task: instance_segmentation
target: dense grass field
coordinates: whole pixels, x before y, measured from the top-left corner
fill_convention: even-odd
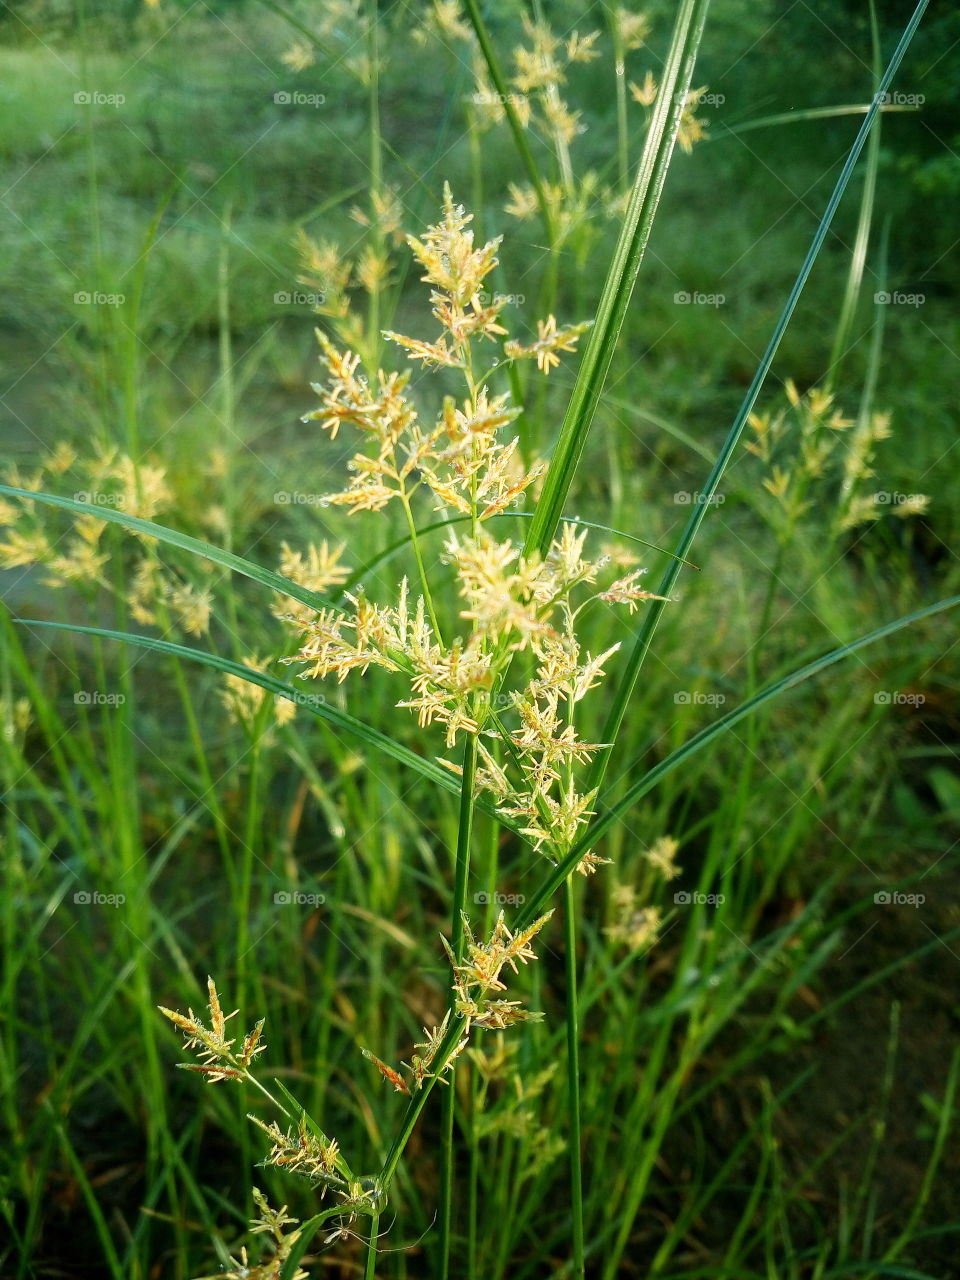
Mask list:
[[[4,873],[0,1007],[0,1277],[293,1277],[296,1227],[262,1215],[252,1189],[300,1223],[330,1210],[300,1241],[309,1276],[771,1280],[957,1276],[957,844],[960,834],[958,613],[960,273],[956,230],[958,17],[931,7],[876,101],[912,9],[739,2],[418,4],[306,0],[35,0],[0,8],[0,630],[0,857]],[[394,371],[431,442],[389,427]],[[256,1078],[211,1080],[161,1005],[202,1038],[210,1063]],[[507,1011],[472,974],[499,955]],[[483,264],[456,255],[502,236]],[[843,167],[864,124],[865,144],[848,182]],[[783,309],[804,266],[812,267],[790,317]],[[637,282],[610,273],[632,248]]]

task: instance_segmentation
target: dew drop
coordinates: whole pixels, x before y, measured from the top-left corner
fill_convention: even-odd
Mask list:
[[[312,414],[306,414],[301,416],[300,420],[302,423],[306,423],[312,420]]]
[[[493,367],[497,367],[499,363],[499,359],[495,358],[492,362]]]

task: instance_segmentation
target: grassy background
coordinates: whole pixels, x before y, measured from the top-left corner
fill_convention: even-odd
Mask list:
[[[231,721],[214,677],[141,652],[10,626],[4,617],[3,860],[2,1103],[9,1136],[0,1159],[1,1273],[15,1277],[188,1276],[217,1270],[213,1236],[237,1252],[253,1178],[298,1214],[311,1212],[311,1195],[260,1167],[264,1147],[243,1116],[255,1103],[173,1071],[180,1045],[154,1006],[201,1008],[207,971],[248,1024],[267,1015],[268,1063],[336,1133],[355,1165],[374,1167],[399,1112],[357,1046],[396,1061],[441,1008],[455,803],[301,713],[289,726]],[[950,889],[959,821],[955,625],[943,614],[783,700],[661,785],[604,844],[615,864],[582,885],[583,1089],[590,1275],[713,1276],[947,1275],[956,1245],[955,1152],[926,1170],[952,1122],[957,915]],[[316,65],[295,75],[280,60],[296,35],[280,15],[258,5],[31,4],[2,12],[0,147],[5,176],[0,216],[0,407],[4,457],[28,475],[57,444],[116,445],[164,464],[173,498],[157,518],[273,567],[282,544],[346,538],[356,565],[400,531],[276,496],[335,488],[345,452],[302,421],[317,373],[311,309],[274,300],[296,286],[298,227],[354,250],[365,234],[349,213],[368,190],[368,94],[343,61],[354,40],[347,15],[319,41]],[[885,323],[871,405],[892,412],[893,436],[878,451],[876,489],[932,495],[927,513],[909,522],[887,516],[837,542],[826,531],[836,491],[818,487],[781,558],[757,460],[740,453],[659,634],[610,773],[623,786],[727,706],[821,651],[956,590],[958,267],[948,211],[955,193],[956,19],[929,15],[897,83],[928,98],[920,115],[884,116],[875,223],[852,338],[834,388],[848,413],[860,407],[876,323]],[[661,546],[672,546],[748,383],[860,119],[852,115],[736,131],[763,117],[870,99],[870,29],[856,5],[830,12],[717,0],[695,80],[726,99],[709,109],[709,139],[674,161],[622,344],[576,488],[574,512]],[[516,336],[532,331],[549,266],[538,221],[517,223],[502,210],[521,169],[503,126],[471,157],[462,100],[473,84],[457,53],[411,40],[420,13],[398,4],[381,9],[383,162],[413,232],[434,218],[444,179],[475,209],[484,235],[505,232],[498,287],[526,298],[509,316]],[[567,1244],[562,1075],[543,1081],[518,1122],[517,1086],[563,1055],[563,961],[560,928],[547,941],[534,995],[548,1015],[489,1070],[481,1147],[462,1151],[461,1183],[480,1203],[479,1276],[563,1275]],[[860,191],[851,190],[781,350],[760,407],[779,408],[788,376],[804,389],[824,379],[850,259]],[[397,1185],[382,1275],[430,1275],[438,1121],[428,1110]],[[109,573],[121,603],[94,587],[52,592],[29,565],[1,575],[12,615],[126,626],[122,595],[137,544],[117,531]],[[218,592],[209,646],[230,657],[281,655],[286,641],[262,590],[183,560],[180,572]],[[558,259],[557,317],[571,321],[592,314],[618,225],[599,197]],[[573,145],[574,168],[616,185],[613,73],[608,55],[575,71],[566,94],[589,128]],[[430,756],[441,748],[394,708],[397,684],[374,672],[325,695]],[[539,869],[480,822],[476,891],[524,894]],[[618,883],[666,913],[659,943],[631,951],[606,935]],[[383,322],[425,333],[425,294],[398,248]],[[527,400],[537,445],[549,450],[575,370],[571,360]],[[680,880],[653,884],[644,851],[666,833],[680,841]],[[668,42],[671,6],[651,5],[651,49],[628,55],[637,82]],[[588,621],[590,651],[631,636],[631,621],[594,609]],[[548,14],[560,32],[604,26],[603,10],[558,4]],[[497,5],[490,28],[504,52],[519,39],[517,15]],[[392,560],[363,579],[369,595],[393,593],[402,568]],[[348,1240],[324,1256],[333,1274],[355,1274],[357,1246]],[[875,306],[878,289],[925,294],[922,307]],[[276,105],[275,92],[323,93],[323,107]],[[123,893],[122,907],[78,905],[75,892]],[[725,895],[718,908],[675,904],[675,891]],[[79,689],[124,695],[122,705],[77,706]],[[921,908],[874,903],[897,888],[926,896]],[[323,893],[324,907],[276,904],[275,893]],[[126,295],[120,307],[76,304],[81,291]],[[122,106],[75,104],[78,91],[125,95]],[[724,295],[721,306],[677,305],[678,291]],[[885,52],[904,15],[880,11]],[[477,1086],[462,1083],[462,1114],[479,1113]],[[9,708],[25,696],[32,723],[18,729]],[[290,11],[312,29],[319,9],[304,2]],[[68,496],[86,486],[73,472],[56,480]],[[416,377],[427,404],[436,401],[435,379]]]

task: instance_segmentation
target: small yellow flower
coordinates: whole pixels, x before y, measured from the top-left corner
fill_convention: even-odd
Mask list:
[[[551,368],[558,367],[560,363],[558,352],[574,352],[579,337],[590,327],[591,322],[585,322],[559,329],[555,318],[551,313],[546,320],[538,320],[538,337],[536,342],[526,346],[513,340],[505,344],[504,351],[507,356],[512,359],[535,357],[539,368],[545,374],[549,374]]]
[[[314,65],[316,60],[313,45],[305,40],[298,40],[281,55],[281,62],[296,74]]]
[[[643,83],[639,86],[632,81],[628,85],[633,100],[646,107],[650,107],[655,102],[658,90],[658,86],[652,72],[647,70]]]

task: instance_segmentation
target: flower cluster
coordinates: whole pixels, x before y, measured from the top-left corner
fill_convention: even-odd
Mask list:
[[[811,483],[833,483],[837,492],[830,529],[834,537],[873,521],[887,512],[903,518],[923,512],[929,500],[926,495],[912,494],[903,502],[886,505],[886,494],[863,492],[865,482],[875,476],[872,466],[877,445],[891,435],[890,415],[878,412],[862,414],[857,420],[842,415],[831,393],[814,386],[801,395],[791,379],[784,384],[788,403],[774,413],[752,414],[748,421],[753,434],[746,447],[769,469],[762,485],[775,500],[778,519],[786,529],[792,528],[810,507],[809,490]]]
[[[462,401],[446,395],[437,421],[425,427],[405,392],[409,375],[378,371],[374,386],[360,373],[358,355],[339,352],[324,335],[319,336],[329,381],[315,386],[322,405],[309,416],[334,436],[348,424],[368,443],[349,463],[354,479],[326,501],[356,510],[379,510],[395,501],[404,511],[420,570],[421,593],[416,601],[405,577],[394,604],[374,604],[360,588],[343,593],[344,610],[299,611],[285,615],[301,634],[300,652],[284,661],[304,664],[303,677],[345,676],[373,665],[408,676],[412,692],[397,704],[416,712],[420,726],[443,725],[448,751],[462,734],[479,735],[478,785],[494,793],[501,813],[539,849],[557,861],[570,849],[590,815],[591,796],[578,789],[577,776],[599,746],[582,740],[574,723],[579,702],[598,682],[616,645],[596,656],[583,652],[576,633],[577,614],[594,595],[632,607],[653,595],[638,586],[639,568],[599,591],[595,587],[607,560],[590,560],[585,553],[586,531],[566,522],[544,556],[491,533],[490,521],[511,506],[542,475],[542,465],[517,470],[516,442],[500,438],[520,410],[487,386],[494,367],[478,372],[478,343],[503,338],[506,359],[533,358],[545,374],[558,363],[560,352],[573,350],[584,325],[558,326],[554,316],[539,322],[537,341],[526,345],[507,338],[500,299],[490,300],[481,287],[497,261],[498,238],[476,246],[467,215],[446,187],[441,222],[407,241],[422,268],[440,333],[428,340],[386,332],[414,361],[459,371],[468,392]],[[459,633],[448,639],[437,614],[420,550],[413,504],[418,490],[428,491],[436,509],[466,518],[467,531],[449,533],[443,550],[459,599]],[[525,654],[526,683],[510,688],[516,655]],[[324,546],[322,557],[329,578],[339,564]],[[598,859],[586,854],[579,869],[591,871]],[[288,573],[294,566],[288,548],[283,562]]]
[[[518,934],[513,934],[507,926],[501,910],[489,939],[481,943],[476,942],[467,917],[463,917],[466,956],[463,963],[459,963],[445,938],[444,944],[455,975],[454,988],[456,1013],[464,1022],[466,1032],[472,1025],[499,1030],[523,1021],[539,1021],[543,1015],[522,1008],[519,1001],[492,998],[494,994],[507,989],[499,977],[505,965],[517,972],[516,964],[537,958],[529,944],[552,916],[552,911],[547,912]]]
[[[251,1120],[266,1133],[271,1142],[271,1148],[267,1158],[268,1163],[304,1177],[320,1188],[321,1198],[329,1186],[346,1189],[347,1181],[338,1172],[339,1146],[336,1139],[329,1139],[317,1135],[310,1128],[304,1115],[301,1119],[295,1131],[281,1129],[276,1122],[266,1123],[257,1117],[250,1114]]]
[[[282,1269],[301,1234],[298,1221],[286,1214],[286,1204],[279,1210],[271,1209],[263,1193],[257,1188],[253,1188],[252,1193],[259,1215],[251,1221],[251,1233],[256,1234],[261,1233],[269,1235],[273,1251],[270,1257],[258,1265],[251,1265],[245,1247],[241,1249],[240,1258],[230,1258],[231,1270],[218,1272],[215,1276],[204,1277],[200,1280],[278,1280]],[[298,1267],[293,1273],[292,1280],[307,1280],[308,1272]],[[291,1232],[286,1229],[291,1226],[298,1228]]]
[[[89,591],[117,591],[114,580],[103,572],[111,554],[102,545],[108,522],[89,512],[75,516],[71,535],[55,531],[50,510],[25,497],[18,505],[0,499],[0,526],[9,526],[0,545],[0,569],[39,564],[45,568],[44,585],[56,588],[71,585]],[[100,449],[87,459],[80,458],[72,448],[61,443],[32,474],[22,475],[15,466],[4,470],[3,480],[12,486],[33,491],[44,489],[46,479],[72,476],[76,500],[150,521],[170,507],[174,498],[162,464],[145,462],[138,463],[114,447]],[[177,625],[190,635],[201,636],[209,631],[213,595],[207,586],[190,581],[158,560],[154,536],[132,530],[143,549],[131,569],[125,600],[131,616],[139,625],[163,625],[167,632]],[[206,571],[206,562],[200,562],[200,573]]]
[[[469,1042],[465,1029],[444,1057],[442,1063],[434,1070],[434,1064],[449,1026],[450,1017],[449,1009],[441,1023],[429,1029],[424,1027],[425,1040],[415,1045],[410,1062],[401,1064],[408,1074],[411,1083],[398,1071],[389,1066],[367,1049],[362,1050],[363,1056],[373,1063],[386,1081],[397,1091],[408,1096],[415,1090],[421,1089],[428,1078],[434,1077],[442,1083],[446,1083],[443,1073],[452,1072],[454,1062]]]
[[[334,1235],[344,1232],[360,1213],[368,1213],[381,1194],[376,1179],[357,1178],[344,1158],[336,1139],[328,1137],[302,1109],[296,1127],[281,1128],[277,1122],[266,1123],[252,1114],[247,1117],[263,1130],[272,1144],[265,1162],[307,1179],[323,1195],[329,1188],[337,1198],[337,1210],[343,1209],[342,1225]],[[250,1067],[266,1047],[262,1041],[263,1019],[245,1036],[238,1051],[236,1038],[227,1038],[227,1024],[237,1013],[224,1014],[214,980],[208,977],[209,1027],[189,1008],[187,1016],[159,1005],[160,1012],[186,1034],[185,1048],[198,1050],[202,1063],[179,1064],[185,1068],[201,1074],[211,1083],[237,1079],[254,1085],[289,1119],[287,1108],[255,1077]],[[253,1192],[261,1213],[252,1230],[272,1233],[275,1256],[259,1267],[249,1267],[245,1249],[230,1275],[275,1280],[300,1232],[285,1234],[284,1227],[296,1221],[285,1216],[285,1207],[277,1212],[270,1210],[257,1191]],[[305,1277],[306,1273],[298,1270],[297,1276]]]
[[[202,1074],[210,1084],[229,1079],[251,1079],[250,1067],[255,1057],[267,1048],[261,1041],[264,1019],[260,1020],[244,1038],[239,1052],[233,1052],[236,1038],[226,1039],[226,1023],[236,1015],[237,1011],[224,1015],[214,980],[209,975],[207,980],[210,1018],[210,1027],[205,1026],[190,1008],[187,1015],[159,1006],[160,1012],[186,1033],[185,1049],[200,1049],[201,1064],[182,1064],[184,1068]]]

